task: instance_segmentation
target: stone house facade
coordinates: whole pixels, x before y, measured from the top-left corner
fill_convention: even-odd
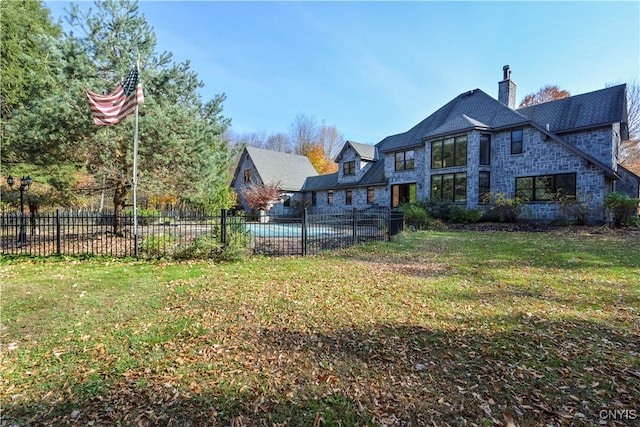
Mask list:
[[[374,146],[347,141],[336,159],[340,169],[335,173],[326,175],[310,174],[292,195],[312,213],[326,213],[348,209],[394,208],[406,202],[427,200],[454,203],[467,208],[487,208],[489,196],[502,195],[507,198],[525,200],[521,219],[545,222],[559,218],[567,213],[562,212],[563,200],[572,200],[583,205],[589,222],[596,223],[606,221],[603,205],[605,194],[611,191],[620,191],[637,198],[640,190],[640,177],[619,165],[620,143],[628,137],[626,85],[621,85],[524,108],[516,109],[516,84],[512,81],[509,66],[504,66],[503,80],[498,83],[498,99],[493,98],[478,88],[459,95],[409,130],[383,139]]]
[[[515,108],[516,86],[510,77],[509,67],[505,65],[503,79],[499,84],[497,100],[478,89],[461,94],[406,132],[386,137],[363,156],[362,144],[348,141],[337,159],[339,170],[336,174],[307,178],[302,192],[312,197],[311,210],[317,212],[379,206],[394,208],[405,202],[427,200],[456,203],[467,208],[485,208],[491,195],[500,194],[507,198],[519,198],[525,201],[522,218],[537,221],[550,221],[563,216],[561,200],[574,200],[584,205],[590,222],[604,222],[603,202],[606,193],[616,190],[638,198],[640,177],[619,165],[620,143],[628,137],[627,124],[626,84],[520,109]],[[355,173],[344,174],[350,172],[355,160]]]

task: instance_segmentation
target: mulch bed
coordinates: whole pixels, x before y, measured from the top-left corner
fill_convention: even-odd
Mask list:
[[[480,222],[482,223],[460,224],[446,224],[445,229],[451,231],[512,232],[555,232],[561,234],[603,234],[626,235],[635,235],[640,237],[640,229],[628,227],[618,228],[612,228],[605,225],[595,226],[557,226],[546,224],[524,223],[502,223]]]

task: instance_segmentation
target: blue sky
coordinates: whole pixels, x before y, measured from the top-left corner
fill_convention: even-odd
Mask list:
[[[555,84],[575,95],[603,88],[608,84],[634,81],[640,84],[640,2],[482,2],[299,2],[141,1],[140,9],[156,32],[159,51],[171,51],[176,61],[188,60],[205,85],[201,93],[206,101],[218,93],[227,93],[223,114],[232,119],[232,130],[237,133],[264,132],[268,133],[287,132],[296,115],[301,113],[337,127],[345,139],[374,144],[389,135],[406,131],[459,94],[477,88],[496,98],[503,65],[510,64],[513,80],[517,85],[517,102],[548,84]],[[46,2],[55,20],[63,15],[68,2]]]

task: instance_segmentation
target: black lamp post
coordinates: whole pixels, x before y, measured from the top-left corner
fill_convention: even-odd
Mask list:
[[[20,232],[18,238],[18,242],[26,243],[26,231],[24,217],[24,191],[28,189],[33,182],[33,179],[29,176],[25,177],[23,176],[20,180],[19,188],[18,189],[20,192],[20,209],[21,213],[20,226]],[[15,182],[15,178],[11,175],[7,177],[7,183],[12,190]]]

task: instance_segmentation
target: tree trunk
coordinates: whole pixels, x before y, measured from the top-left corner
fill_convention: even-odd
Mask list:
[[[116,185],[113,198],[114,210],[113,231],[114,235],[121,237],[124,235],[121,220],[123,211],[126,206],[126,199],[128,190],[128,186],[124,182],[120,181],[116,183]]]

